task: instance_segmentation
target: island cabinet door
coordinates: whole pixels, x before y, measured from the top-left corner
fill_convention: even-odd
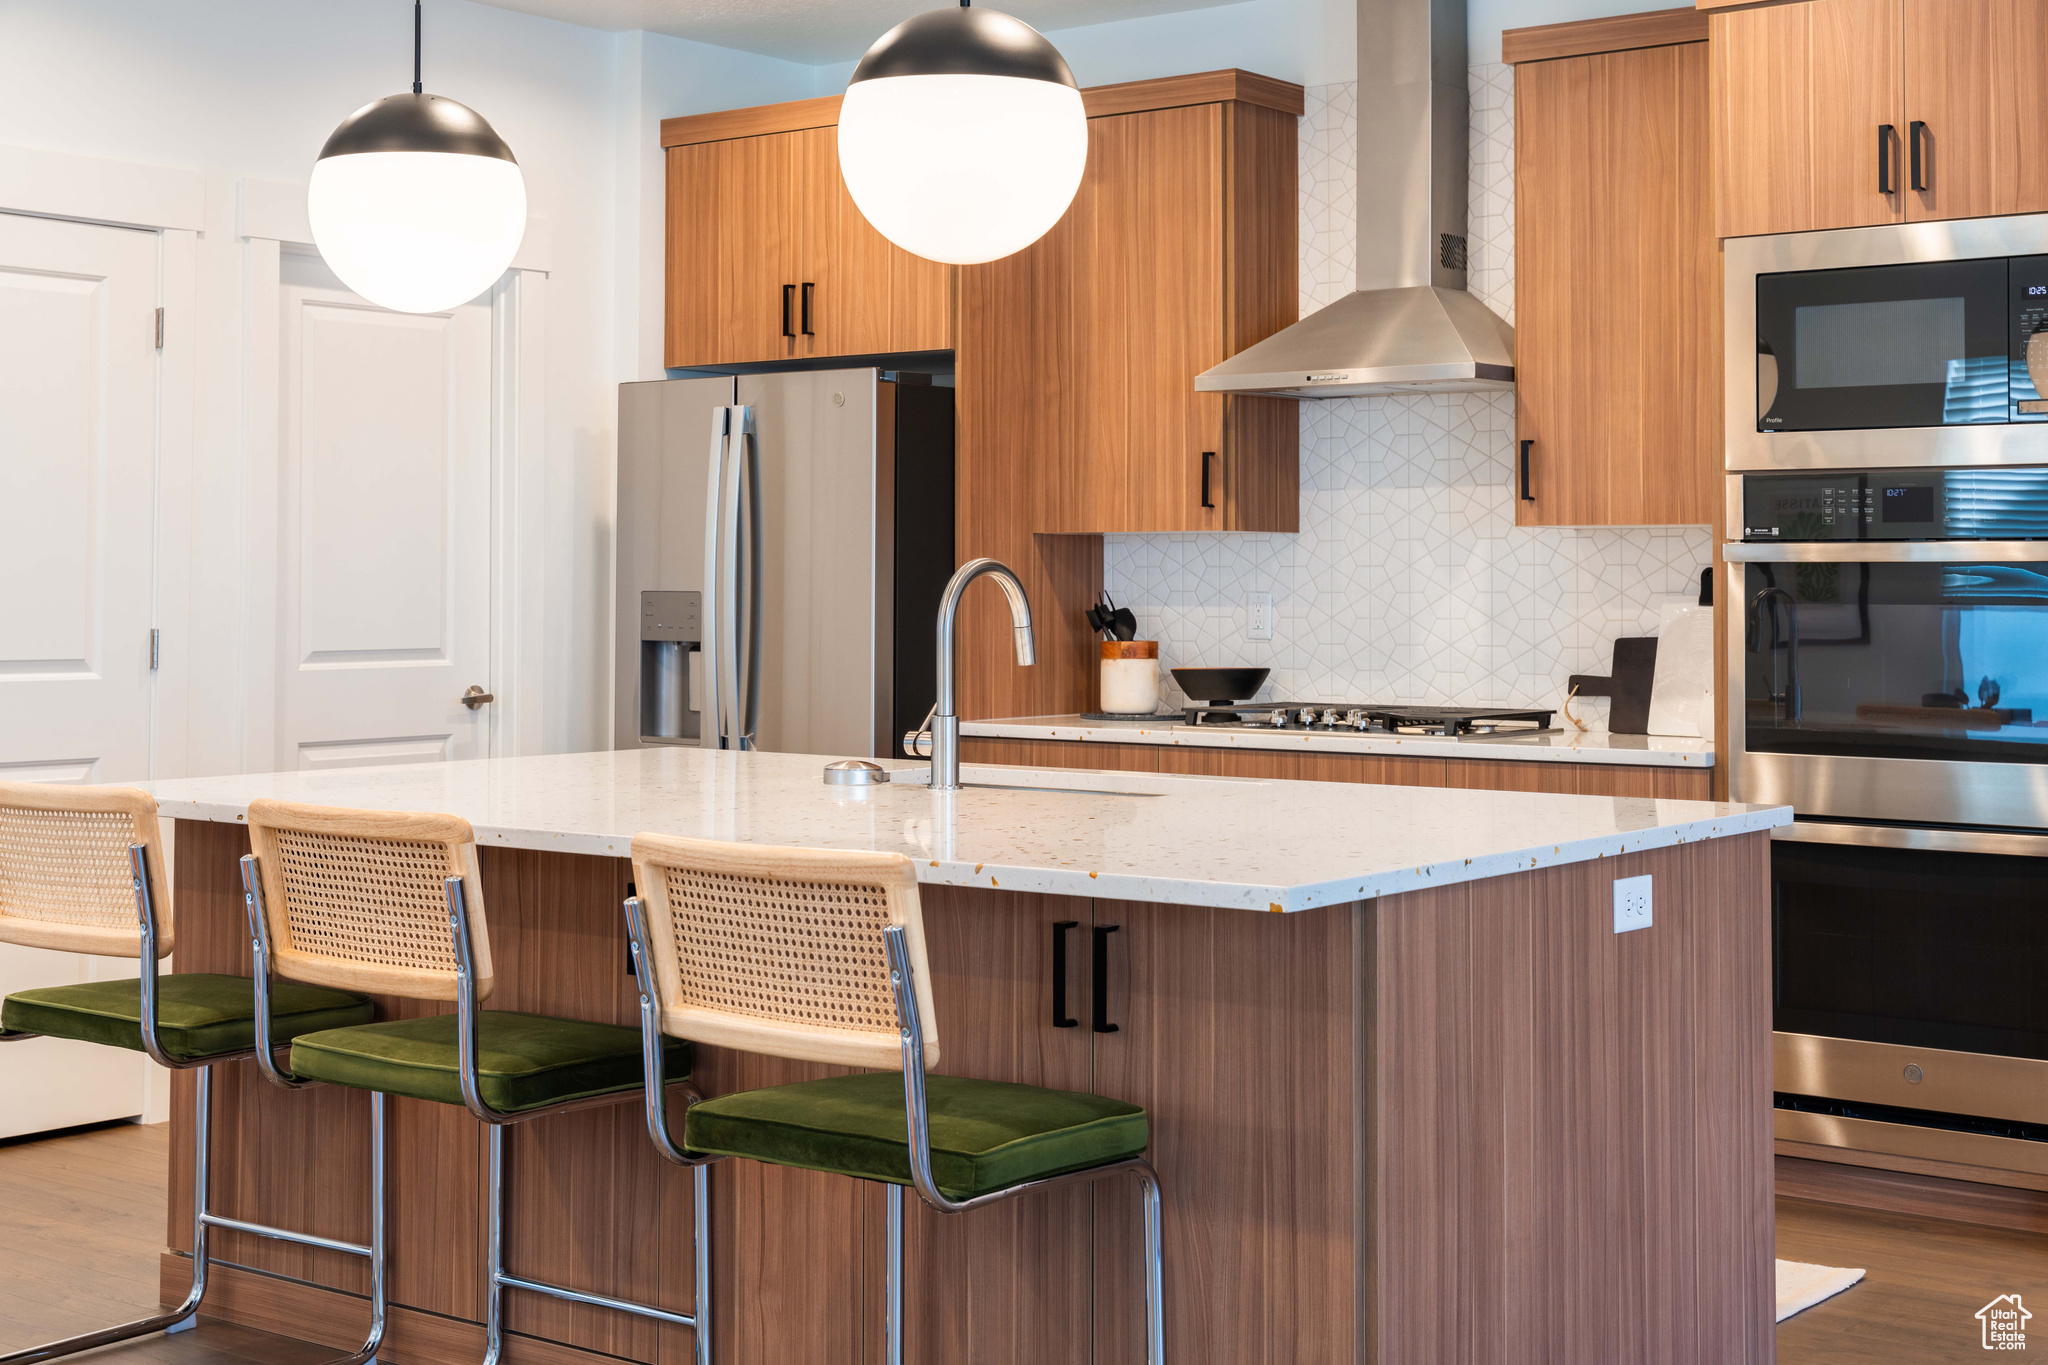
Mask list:
[[[938,1214],[911,1194],[905,1200],[905,1360],[989,1365],[1087,1365],[1090,1357],[1089,1186],[1033,1194],[959,1215]],[[947,1074],[1076,1091],[1090,1091],[1090,1033],[1087,1028],[1089,901],[1000,890],[921,887],[941,1056],[936,1070]],[[862,1184],[866,1256],[866,1339],[861,1360],[882,1361],[885,1209],[883,1187]],[[1054,958],[1063,943],[1066,962],[1065,1028],[1055,1026]]]
[[[1163,1189],[1166,1348],[1168,1359],[1278,1365],[1354,1360],[1362,1247],[1356,1174],[1360,1061],[1356,1027],[1360,910],[1348,905],[1291,914],[1097,900],[1093,927],[1107,970],[1107,991],[1082,1020],[1094,1044],[1094,1090],[1146,1106],[1151,1122],[1150,1153]],[[1137,1182],[1106,1181],[1093,1185],[1094,1360],[1135,1361],[1144,1359],[1143,1239]]]

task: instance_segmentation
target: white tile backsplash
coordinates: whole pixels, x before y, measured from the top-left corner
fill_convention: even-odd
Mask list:
[[[1264,696],[1409,702],[1555,706],[1570,672],[1606,672],[1615,636],[1653,632],[1662,603],[1692,597],[1711,552],[1707,528],[1520,529],[1513,526],[1513,396],[1447,394],[1302,402],[1301,419],[1301,531],[1297,534],[1112,535],[1105,537],[1105,583],[1111,595],[1139,617],[1142,638],[1159,639],[1162,665],[1260,665],[1274,669]],[[1355,84],[1311,87],[1300,129],[1301,304],[1304,315],[1352,290],[1355,271]],[[1476,295],[1513,321],[1513,69],[1491,63],[1471,68],[1470,286]],[[1246,596],[1262,590],[1275,598],[1273,640],[1246,641]],[[1573,708],[1596,727],[1605,719],[1603,702]],[[1179,701],[1168,675],[1162,691]]]

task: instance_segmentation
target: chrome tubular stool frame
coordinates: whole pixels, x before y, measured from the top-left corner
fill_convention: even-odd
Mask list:
[[[208,1286],[210,1265],[209,1229],[220,1228],[365,1256],[371,1259],[373,1274],[372,1323],[362,1349],[328,1365],[366,1365],[374,1359],[384,1331],[383,1266],[383,1219],[384,1127],[381,1095],[373,1109],[372,1179],[378,1196],[373,1212],[373,1243],[365,1246],[220,1216],[210,1211],[210,1136],[212,1113],[212,1066],[256,1057],[267,1072],[274,1072],[274,1061],[262,1046],[190,1061],[171,1056],[159,1037],[158,922],[146,845],[138,843],[129,846],[141,947],[139,970],[140,1021],[139,1034],[143,1052],[166,1070],[196,1070],[193,1199],[193,1279],[183,1302],[164,1313],[0,1356],[0,1365],[31,1365],[158,1332],[179,1331],[191,1325],[201,1306]],[[269,1039],[267,1024],[260,1012],[268,1003],[258,985],[259,1042]],[[41,1036],[33,1033],[0,1031],[0,1041],[17,1041]]]
[[[882,929],[900,1030],[912,1185],[926,1204],[943,1213],[960,1213],[1042,1190],[1129,1175],[1140,1181],[1145,1229],[1146,1327],[1146,1365],[1164,1365],[1162,1234],[1160,1187],[1156,1171],[1143,1156],[1017,1185],[966,1200],[952,1201],[939,1190],[932,1176],[923,1026],[906,932],[899,924]],[[707,1210],[702,1179],[704,1166],[720,1157],[692,1155],[673,1139],[661,1097],[662,1011],[645,900],[637,895],[624,901],[640,998],[649,1133],[657,1148],[673,1163],[697,1166],[700,1183],[697,1210],[701,1229]],[[886,1182],[887,1235],[885,1365],[903,1365],[903,1186]],[[698,1259],[699,1303],[708,1303],[708,1280],[704,1259]],[[709,1245],[700,1230],[700,1246]]]
[[[444,879],[449,929],[456,963],[458,1079],[465,1109],[488,1127],[487,1171],[489,1215],[486,1236],[485,1305],[486,1365],[499,1365],[504,1349],[503,1292],[516,1289],[641,1317],[693,1330],[695,1365],[710,1365],[708,1187],[702,1166],[696,1171],[694,1242],[697,1295],[694,1314],[683,1314],[639,1302],[574,1289],[508,1273],[504,1263],[504,1149],[507,1128],[556,1113],[607,1106],[631,1099],[635,1091],[597,1096],[511,1113],[496,1110],[483,1098],[478,1073],[479,1043],[476,957],[463,877],[454,874]],[[258,1039],[269,1040],[269,933],[258,858],[252,853],[241,860],[255,943]],[[262,1061],[267,1077],[290,1089],[309,1084],[277,1069],[273,1058]],[[381,1135],[385,1095],[372,1091],[372,1104]],[[670,1083],[694,1103],[698,1094],[686,1080]],[[658,1046],[649,1064],[659,1079],[663,1056]],[[377,1178],[380,1214],[376,1226],[381,1240],[381,1158]],[[380,1321],[382,1309],[381,1260],[376,1278]],[[333,1365],[364,1365],[360,1360]],[[269,1057],[259,1046],[259,1060]]]
[[[893,924],[882,930],[890,965],[890,978],[900,1022],[910,1163],[913,1184],[923,1202],[941,1213],[960,1213],[1036,1191],[1097,1181],[1126,1173],[1140,1181],[1145,1232],[1146,1365],[1164,1365],[1162,1222],[1160,1185],[1156,1171],[1143,1155],[1021,1184],[961,1201],[950,1200],[938,1189],[932,1177],[924,1041],[911,958],[904,928]],[[886,1365],[903,1365],[903,1185],[887,1184],[887,1270]]]

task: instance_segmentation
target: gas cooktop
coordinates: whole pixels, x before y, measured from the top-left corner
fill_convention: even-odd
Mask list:
[[[1333,733],[1400,734],[1449,736],[1545,732],[1551,729],[1552,710],[1286,701],[1257,703],[1197,704],[1182,708],[1183,723],[1191,727]]]

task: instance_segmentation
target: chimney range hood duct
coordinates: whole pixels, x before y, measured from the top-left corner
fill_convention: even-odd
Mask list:
[[[1358,8],[1358,290],[1197,376],[1196,391],[1269,395],[1302,399],[1435,391],[1512,390],[1514,329],[1466,291],[1469,106],[1465,0],[1360,0]]]

